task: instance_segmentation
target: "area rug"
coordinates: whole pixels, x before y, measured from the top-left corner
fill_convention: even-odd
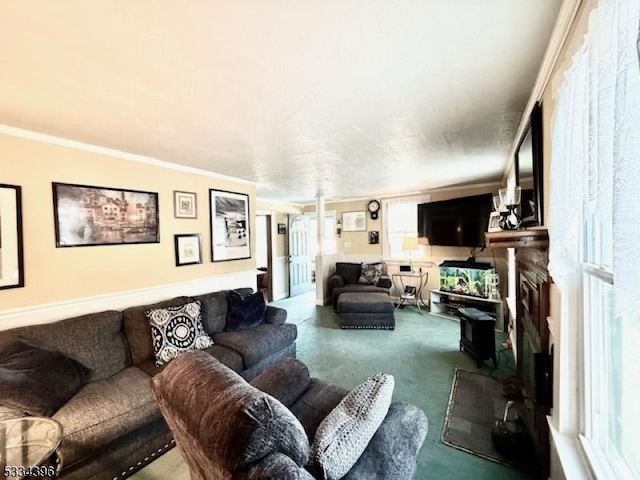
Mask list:
[[[455,372],[441,438],[442,443],[452,447],[497,463],[514,468],[527,473],[533,473],[535,469],[534,452],[520,463],[502,456],[494,447],[491,438],[491,430],[497,420],[502,419],[507,401],[502,395],[501,383],[488,375],[468,371],[458,368]]]

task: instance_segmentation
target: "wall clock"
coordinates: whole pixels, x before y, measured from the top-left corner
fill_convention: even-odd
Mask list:
[[[367,208],[370,214],[372,220],[376,220],[378,217],[378,213],[380,209],[380,203],[376,200],[372,200],[367,203]]]

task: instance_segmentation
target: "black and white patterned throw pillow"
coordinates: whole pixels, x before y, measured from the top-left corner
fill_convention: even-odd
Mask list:
[[[361,266],[361,274],[359,280],[359,284],[365,284],[376,285],[380,279],[382,275],[382,271],[383,267],[382,263],[367,264],[363,263]]]
[[[149,320],[152,332],[153,346],[157,366],[165,364],[182,353],[196,349],[202,349],[214,345],[213,341],[204,330],[201,319],[201,301],[195,301],[180,306],[155,309],[146,311],[145,314]]]

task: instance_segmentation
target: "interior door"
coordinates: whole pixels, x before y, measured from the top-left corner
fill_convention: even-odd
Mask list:
[[[296,214],[290,214],[288,217],[289,229],[289,292],[290,296],[294,296],[309,292],[312,288],[312,278],[311,274],[312,264],[311,258],[309,254],[309,248],[310,220],[308,216]]]

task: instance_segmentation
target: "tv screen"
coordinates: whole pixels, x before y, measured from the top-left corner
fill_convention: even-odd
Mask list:
[[[489,217],[492,210],[492,194],[487,194],[464,197],[448,200],[418,204],[418,237],[427,237],[430,245],[443,246],[479,247],[485,246],[484,234],[487,230]]]

